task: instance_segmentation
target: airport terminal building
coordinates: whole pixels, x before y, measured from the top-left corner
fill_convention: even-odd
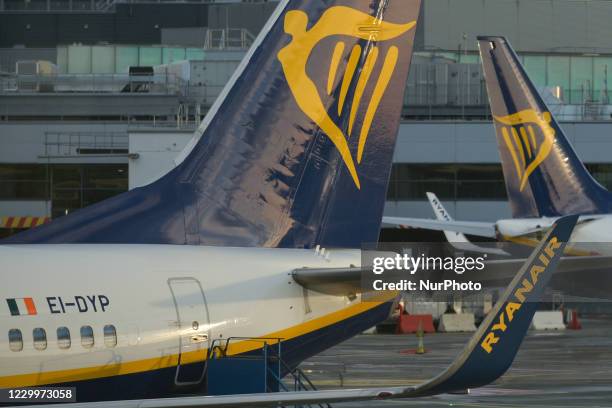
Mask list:
[[[167,171],[229,78],[278,2],[272,1],[207,0],[184,2],[160,0],[154,2],[110,0],[0,0],[0,237],[43,223],[150,181]],[[612,2],[604,0],[425,0],[415,42],[415,54],[408,81],[385,214],[409,217],[433,217],[424,193],[434,191],[457,219],[490,221],[510,214],[476,41],[477,34],[506,35],[519,54],[529,74],[547,100],[589,170],[605,187],[612,188],[612,104],[609,93],[612,89],[612,48],[608,45],[612,34]]]

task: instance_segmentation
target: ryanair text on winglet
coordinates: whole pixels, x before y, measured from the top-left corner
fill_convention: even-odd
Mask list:
[[[562,246],[558,241],[557,237],[552,237],[548,243],[541,251],[537,258],[540,263],[533,264],[528,276],[523,279],[522,286],[517,288],[513,295],[515,301],[510,301],[505,305],[505,309],[500,313],[498,322],[491,327],[491,329],[482,342],[481,346],[487,353],[491,353],[495,344],[499,342],[501,333],[505,333],[508,328],[508,324],[512,322],[515,312],[518,311],[526,300],[526,295],[533,291],[538,282],[539,275],[546,270],[551,258],[555,255],[555,250]]]

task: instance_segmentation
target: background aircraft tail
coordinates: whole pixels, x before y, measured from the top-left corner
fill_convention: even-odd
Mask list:
[[[464,233],[451,230],[449,225],[449,229],[443,231],[446,239],[456,250],[508,256],[509,254],[500,248],[475,245],[468,239]],[[426,195],[435,214],[438,221],[451,223],[455,220],[453,218],[435,194],[431,192],[426,192]]]
[[[612,197],[587,171],[560,127],[526,73],[517,55],[504,37],[478,37],[479,44],[489,97],[510,204],[515,218],[539,217],[552,217],[571,214],[593,214],[609,212]]]
[[[140,243],[288,247],[358,247],[364,242],[377,242],[410,62],[421,0],[286,0],[281,2],[212,108],[171,172],[155,182],[63,217],[45,226],[11,237],[5,243]]]

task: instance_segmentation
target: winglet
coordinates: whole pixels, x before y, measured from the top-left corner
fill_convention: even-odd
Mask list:
[[[413,397],[465,390],[489,384],[505,373],[512,363],[523,339],[526,334],[543,292],[555,269],[579,216],[568,216],[559,219],[519,271],[493,309],[482,323],[461,354],[442,374],[406,392],[406,397]]]
[[[435,194],[431,192],[426,192],[427,197],[438,220],[450,222],[454,221],[446,209]],[[457,242],[462,243],[466,243],[470,241],[467,238],[463,233],[446,230],[445,229],[444,234],[448,242],[452,244]]]
[[[426,195],[435,214],[437,219],[441,221],[452,221],[454,220],[450,215],[446,209],[442,204],[436,195],[432,192],[426,192]]]
[[[487,247],[475,245],[468,239],[464,233],[455,231],[453,231],[450,226],[448,230],[445,229],[443,232],[449,244],[458,250],[492,254],[497,255],[506,256],[510,255],[507,252],[500,248]],[[450,223],[454,221],[453,217],[449,213],[435,194],[431,192],[426,192],[427,197],[436,216],[437,220]]]

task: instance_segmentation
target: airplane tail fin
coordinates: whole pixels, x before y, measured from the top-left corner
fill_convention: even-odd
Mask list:
[[[524,69],[518,57],[506,39],[502,37],[483,36],[478,38],[489,98],[494,121],[507,190],[514,218],[543,217],[552,217],[571,214],[592,214],[608,212],[611,200],[610,193],[594,180],[582,163],[556,120],[552,115]]]
[[[504,374],[511,365],[529,328],[544,291],[556,268],[578,219],[578,215],[560,218],[523,265],[505,291],[474,334],[463,351],[451,365],[438,376],[418,386],[412,391],[410,396],[432,395],[441,393],[463,391],[491,383]]]
[[[151,184],[76,212],[44,226],[10,238],[7,242],[35,243],[141,243],[287,247],[360,247],[362,242],[377,242],[411,58],[421,0],[283,0],[279,5],[224,90],[210,110],[171,172]]]

